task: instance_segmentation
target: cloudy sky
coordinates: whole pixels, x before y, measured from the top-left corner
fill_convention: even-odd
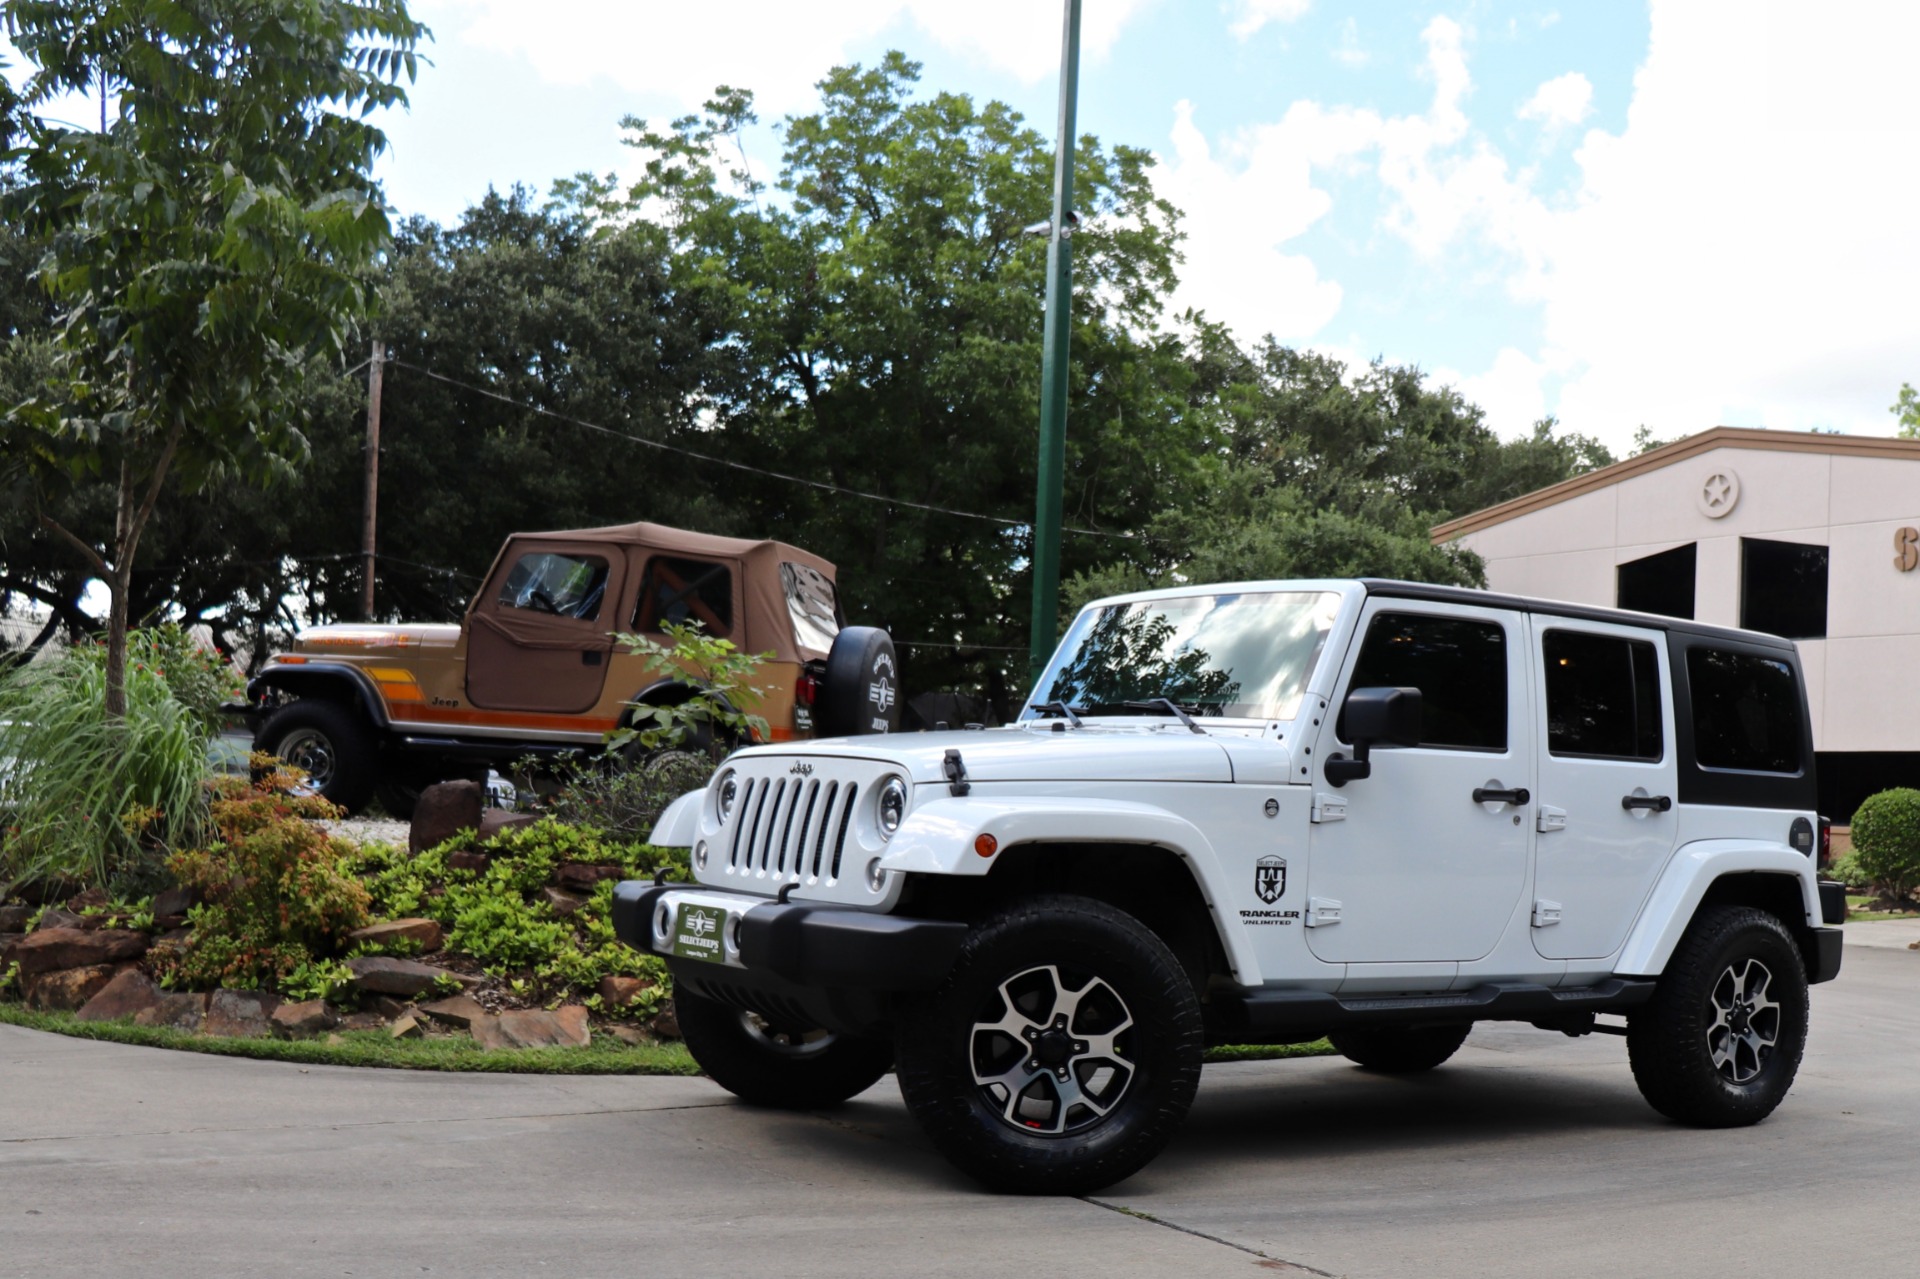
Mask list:
[[[1664,438],[1719,424],[1892,433],[1891,404],[1902,381],[1920,382],[1919,92],[1905,59],[1920,42],[1920,7],[1893,0],[1651,0],[1333,4],[1326,0],[1086,0],[1080,128],[1158,154],[1160,188],[1188,213],[1182,305],[1197,306],[1249,337],[1263,333],[1349,358],[1411,362],[1460,387],[1508,435],[1548,413],[1619,448],[1642,423]],[[626,0],[415,0],[436,37],[409,113],[388,120],[387,191],[399,209],[449,220],[488,187],[631,167],[616,124],[627,112],[660,119],[695,108],[719,82],[753,89],[768,121],[812,105],[812,83],[831,66],[900,49],[926,64],[923,85],[1009,101],[1050,132],[1057,95],[1059,8],[1048,0],[731,0],[723,5]],[[779,140],[767,129],[753,160],[770,175]]]

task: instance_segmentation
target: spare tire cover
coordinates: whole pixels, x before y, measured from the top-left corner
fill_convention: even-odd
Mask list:
[[[897,655],[888,633],[873,627],[846,627],[839,632],[827,657],[827,669],[814,710],[816,736],[825,737],[888,733],[898,730],[901,702]]]

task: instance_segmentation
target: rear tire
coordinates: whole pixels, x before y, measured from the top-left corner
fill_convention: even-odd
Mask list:
[[[302,698],[275,711],[256,736],[253,747],[306,772],[316,791],[351,816],[366,807],[375,790],[377,770],[377,742],[371,729],[356,711],[337,702]]]
[[[858,1038],[813,1028],[785,1028],[724,1003],[681,989],[675,992],[674,1003],[682,1038],[697,1063],[714,1081],[748,1103],[782,1109],[819,1109],[838,1105],[875,1084],[892,1065],[892,1046],[883,1040]]]
[[[1751,907],[1705,907],[1691,924],[1659,980],[1653,998],[1628,1018],[1628,1051],[1635,1080],[1647,1101],[1660,1113],[1690,1126],[1717,1128],[1750,1125],[1766,1118],[1784,1097],[1795,1077],[1807,1037],[1809,1002],[1804,960],[1797,942],[1777,917]]]
[[[1465,1041],[1471,1029],[1470,1025],[1453,1026],[1352,1028],[1331,1033],[1328,1038],[1336,1050],[1360,1067],[1380,1073],[1400,1075],[1420,1073],[1434,1069],[1452,1057]]]

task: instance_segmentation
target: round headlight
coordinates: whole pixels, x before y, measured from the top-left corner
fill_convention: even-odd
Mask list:
[[[888,779],[880,789],[877,804],[878,824],[883,837],[889,838],[898,830],[904,818],[908,802],[908,789],[904,780],[896,776]]]
[[[727,822],[730,818],[738,798],[739,786],[737,776],[729,771],[718,783],[717,800],[717,816],[722,823]]]

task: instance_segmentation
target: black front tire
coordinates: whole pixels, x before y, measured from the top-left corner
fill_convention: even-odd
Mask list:
[[[1712,1128],[1752,1125],[1767,1117],[1785,1096],[1795,1077],[1807,1037],[1809,1006],[1804,960],[1797,942],[1777,917],[1750,907],[1720,906],[1704,908],[1691,924],[1659,980],[1653,999],[1628,1019],[1628,1051],[1634,1077],[1645,1099],[1660,1113],[1687,1125]]]
[[[1436,1068],[1451,1058],[1468,1037],[1472,1026],[1464,1024],[1456,1026],[1396,1027],[1391,1026],[1352,1028],[1331,1033],[1328,1037],[1335,1050],[1363,1068],[1380,1073],[1400,1075],[1422,1073]]]
[[[971,930],[950,977],[940,990],[903,1008],[896,1036],[899,1082],[907,1106],[938,1150],[961,1170],[997,1192],[1083,1195],[1136,1173],[1163,1149],[1190,1107],[1198,1084],[1203,1043],[1200,1007],[1189,977],[1168,947],[1135,918],[1096,900],[1062,895],[1029,898]]]
[[[318,793],[351,815],[366,807],[374,792],[377,775],[377,743],[371,728],[355,710],[339,703],[315,699],[301,699],[280,708],[264,724],[254,740],[254,749],[274,756],[306,772]]]
[[[811,1028],[789,1028],[681,988],[675,993],[674,1004],[682,1038],[697,1063],[714,1081],[748,1103],[782,1109],[818,1109],[836,1106],[875,1084],[892,1065],[892,1046],[883,1040],[859,1038]]]

